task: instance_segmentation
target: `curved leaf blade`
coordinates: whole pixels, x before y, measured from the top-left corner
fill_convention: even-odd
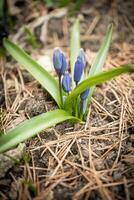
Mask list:
[[[0,138],[0,153],[4,152],[23,141],[29,138],[34,136],[45,129],[55,125],[66,120],[74,120],[79,121],[79,119],[75,117],[69,115],[66,111],[59,109],[45,113],[42,114],[32,118],[32,119],[27,120],[19,125],[15,128],[7,133],[6,135],[2,135]]]
[[[61,102],[59,90],[58,84],[56,80],[43,68],[35,61],[23,50],[9,40],[8,39],[4,39],[4,46],[7,50],[16,60],[17,61],[28,71],[29,71],[32,76],[43,86],[54,99],[61,108]]]
[[[72,85],[74,89],[74,83],[73,79],[74,75],[74,67],[75,61],[78,55],[80,48],[80,27],[79,20],[76,20],[72,28],[70,39],[70,61],[71,69]]]
[[[105,62],[106,58],[110,45],[112,37],[113,27],[113,26],[114,25],[110,24],[107,29],[107,31],[104,39],[98,52],[91,66],[90,73],[89,71],[89,76],[94,75],[96,73],[97,73],[102,70],[102,68]]]
[[[110,24],[107,29],[107,31],[102,43],[100,48],[91,66],[91,68],[89,72],[89,77],[98,73],[102,71],[102,68],[104,65],[108,52],[112,38],[113,26],[114,25]],[[95,84],[94,86],[90,88],[90,92],[88,98],[88,102],[89,102],[94,91],[95,87]]]
[[[72,105],[72,103],[77,96],[86,89],[91,87],[92,86],[96,85],[111,79],[121,74],[129,72],[134,72],[134,65],[124,65],[108,71],[99,73],[99,74],[92,76],[88,78],[79,84],[71,93],[66,99],[64,106],[66,110],[67,109]]]

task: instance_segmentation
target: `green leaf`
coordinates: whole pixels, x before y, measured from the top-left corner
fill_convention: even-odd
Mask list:
[[[24,28],[24,33],[25,31],[27,41],[32,47],[34,49],[38,48],[39,46],[37,42],[37,40],[35,36],[30,30],[29,28],[25,27]]]
[[[19,125],[15,128],[7,133],[6,135],[2,135],[0,138],[0,153],[4,152],[23,141],[29,138],[34,136],[45,129],[50,127],[56,125],[56,124],[66,120],[74,120],[79,121],[79,119],[75,117],[69,115],[68,112],[59,109],[45,113],[42,114],[32,118],[33,119],[27,120]]]
[[[26,69],[30,72],[33,76],[49,93],[55,100],[59,106],[60,108],[61,106],[61,102],[59,90],[58,84],[56,80],[42,67],[27,54],[20,48],[9,40],[8,39],[4,39],[4,46],[11,55]]]
[[[134,65],[124,65],[108,71],[99,73],[99,74],[92,76],[81,82],[71,93],[66,99],[65,103],[64,104],[64,108],[67,109],[70,107],[71,107],[72,103],[78,95],[86,89],[91,87],[92,86],[93,86],[106,81],[111,79],[121,74],[129,72],[134,72]]]
[[[80,27],[79,20],[76,20],[72,28],[71,34],[70,45],[70,59],[71,69],[72,85],[74,89],[74,83],[73,79],[74,75],[74,67],[75,61],[78,55],[80,48]]]
[[[97,74],[97,73],[102,71],[102,68],[105,62],[107,55],[110,45],[112,37],[113,27],[113,26],[111,23],[108,27],[106,34],[106,35],[98,52],[91,66],[91,68],[89,73],[89,77],[93,75]],[[95,87],[95,84],[94,86],[90,88],[90,94],[89,92],[88,102],[89,102],[94,91]]]

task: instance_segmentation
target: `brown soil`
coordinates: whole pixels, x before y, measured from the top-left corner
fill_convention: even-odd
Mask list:
[[[116,200],[130,200],[134,199],[134,113],[134,75],[126,74],[97,87],[92,100],[86,123],[83,125],[76,124],[74,127],[71,123],[63,123],[44,131],[33,138],[26,141],[26,151],[21,161],[8,171],[5,177],[0,179],[0,199],[22,199],[61,200],[59,199],[74,200],[95,200]],[[134,62],[134,30],[133,1],[109,1],[104,0],[100,1],[87,1],[81,8],[79,13],[74,17],[67,15],[66,9],[58,9],[50,12],[41,4],[35,6],[34,2],[25,7],[26,13],[19,13],[14,32],[10,34],[10,38],[21,46],[36,59],[42,54],[52,55],[53,48],[60,46],[69,58],[69,38],[70,28],[77,15],[79,17],[81,25],[81,46],[85,49],[88,63],[90,65],[95,54],[99,47],[107,26],[110,22],[114,22],[114,33],[111,48],[104,68],[106,69],[125,64]],[[1,120],[1,130],[8,130],[26,119],[56,108],[55,104],[48,94],[44,91],[36,81],[12,59],[8,56],[5,60],[1,60],[0,92]],[[40,42],[40,48],[33,50],[27,42],[23,30],[19,27],[20,21],[22,25],[27,24],[31,29],[35,31],[39,41],[41,40],[41,36],[45,35],[43,44]],[[42,16],[48,16],[48,22],[40,22]]]

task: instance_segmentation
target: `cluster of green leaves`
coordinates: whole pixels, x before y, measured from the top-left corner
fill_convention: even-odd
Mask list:
[[[79,122],[80,120],[77,116],[72,116],[73,104],[75,100],[85,89],[90,88],[90,92],[88,102],[89,103],[94,90],[96,85],[113,78],[121,74],[128,72],[134,72],[134,65],[129,65],[119,66],[109,71],[101,72],[108,52],[112,36],[112,25],[110,25],[107,30],[106,35],[98,52],[95,58],[90,70],[89,75],[86,80],[81,81],[67,97],[63,106],[61,101],[58,83],[49,73],[36,62],[25,52],[16,45],[9,40],[4,38],[4,46],[9,53],[27,70],[30,72],[30,73],[48,92],[53,98],[59,107],[60,108],[46,113],[44,113],[22,123],[15,128],[11,130],[6,134],[0,137],[0,153],[5,151],[20,143],[29,138],[34,136],[38,133],[49,127],[53,126],[57,124],[66,120],[76,121]],[[73,78],[74,64],[75,60],[80,47],[80,38],[79,23],[77,20],[72,28],[70,44],[71,52],[71,72]],[[88,109],[88,103],[87,105],[87,111]]]

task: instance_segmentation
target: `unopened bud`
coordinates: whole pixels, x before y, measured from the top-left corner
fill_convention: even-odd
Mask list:
[[[66,68],[67,64],[66,59],[64,55],[60,49],[59,48],[55,48],[54,50],[53,57],[53,64],[55,69],[58,76],[64,75]]]

